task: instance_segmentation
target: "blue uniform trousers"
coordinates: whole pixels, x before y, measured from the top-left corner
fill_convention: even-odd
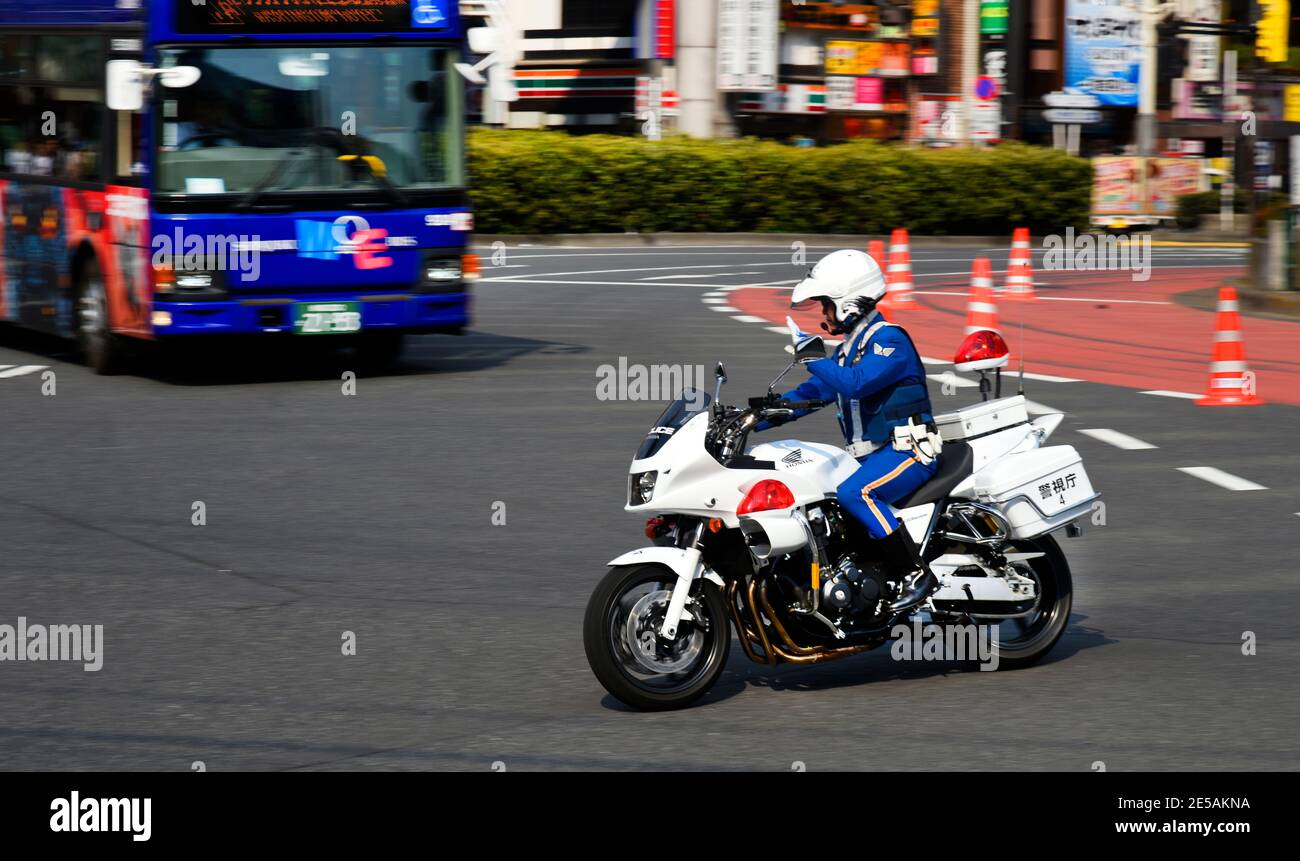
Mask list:
[[[898,529],[899,523],[888,506],[902,499],[933,477],[938,468],[938,459],[927,465],[923,464],[910,453],[896,450],[890,444],[858,460],[861,468],[837,487],[838,503],[848,512],[865,525],[872,539],[882,539]]]

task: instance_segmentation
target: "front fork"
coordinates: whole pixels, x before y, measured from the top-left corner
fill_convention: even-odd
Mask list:
[[[700,545],[705,525],[701,520],[683,551],[686,555],[684,559],[685,564],[678,571],[678,577],[659,633],[661,638],[670,642],[676,639],[678,626],[683,618],[691,618],[685,608],[693,582],[702,576],[704,568],[703,557]]]

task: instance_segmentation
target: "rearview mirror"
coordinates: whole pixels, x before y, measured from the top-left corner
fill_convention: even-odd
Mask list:
[[[826,357],[825,343],[821,336],[812,336],[794,345],[795,356],[797,361],[804,362]]]

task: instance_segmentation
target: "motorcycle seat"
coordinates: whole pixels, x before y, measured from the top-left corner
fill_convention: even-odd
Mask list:
[[[894,505],[898,510],[943,500],[951,490],[972,473],[974,460],[973,451],[967,443],[958,441],[944,442],[940,456],[938,469],[931,479]]]

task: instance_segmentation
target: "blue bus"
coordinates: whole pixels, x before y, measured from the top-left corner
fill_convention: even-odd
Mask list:
[[[478,276],[478,260],[468,251],[473,222],[465,171],[464,84],[456,69],[466,37],[455,0],[0,0],[0,320],[75,339],[88,364],[103,374],[118,366],[129,338],[175,343],[208,335],[327,336],[380,360],[397,357],[405,333],[462,333],[469,321],[469,282]]]

